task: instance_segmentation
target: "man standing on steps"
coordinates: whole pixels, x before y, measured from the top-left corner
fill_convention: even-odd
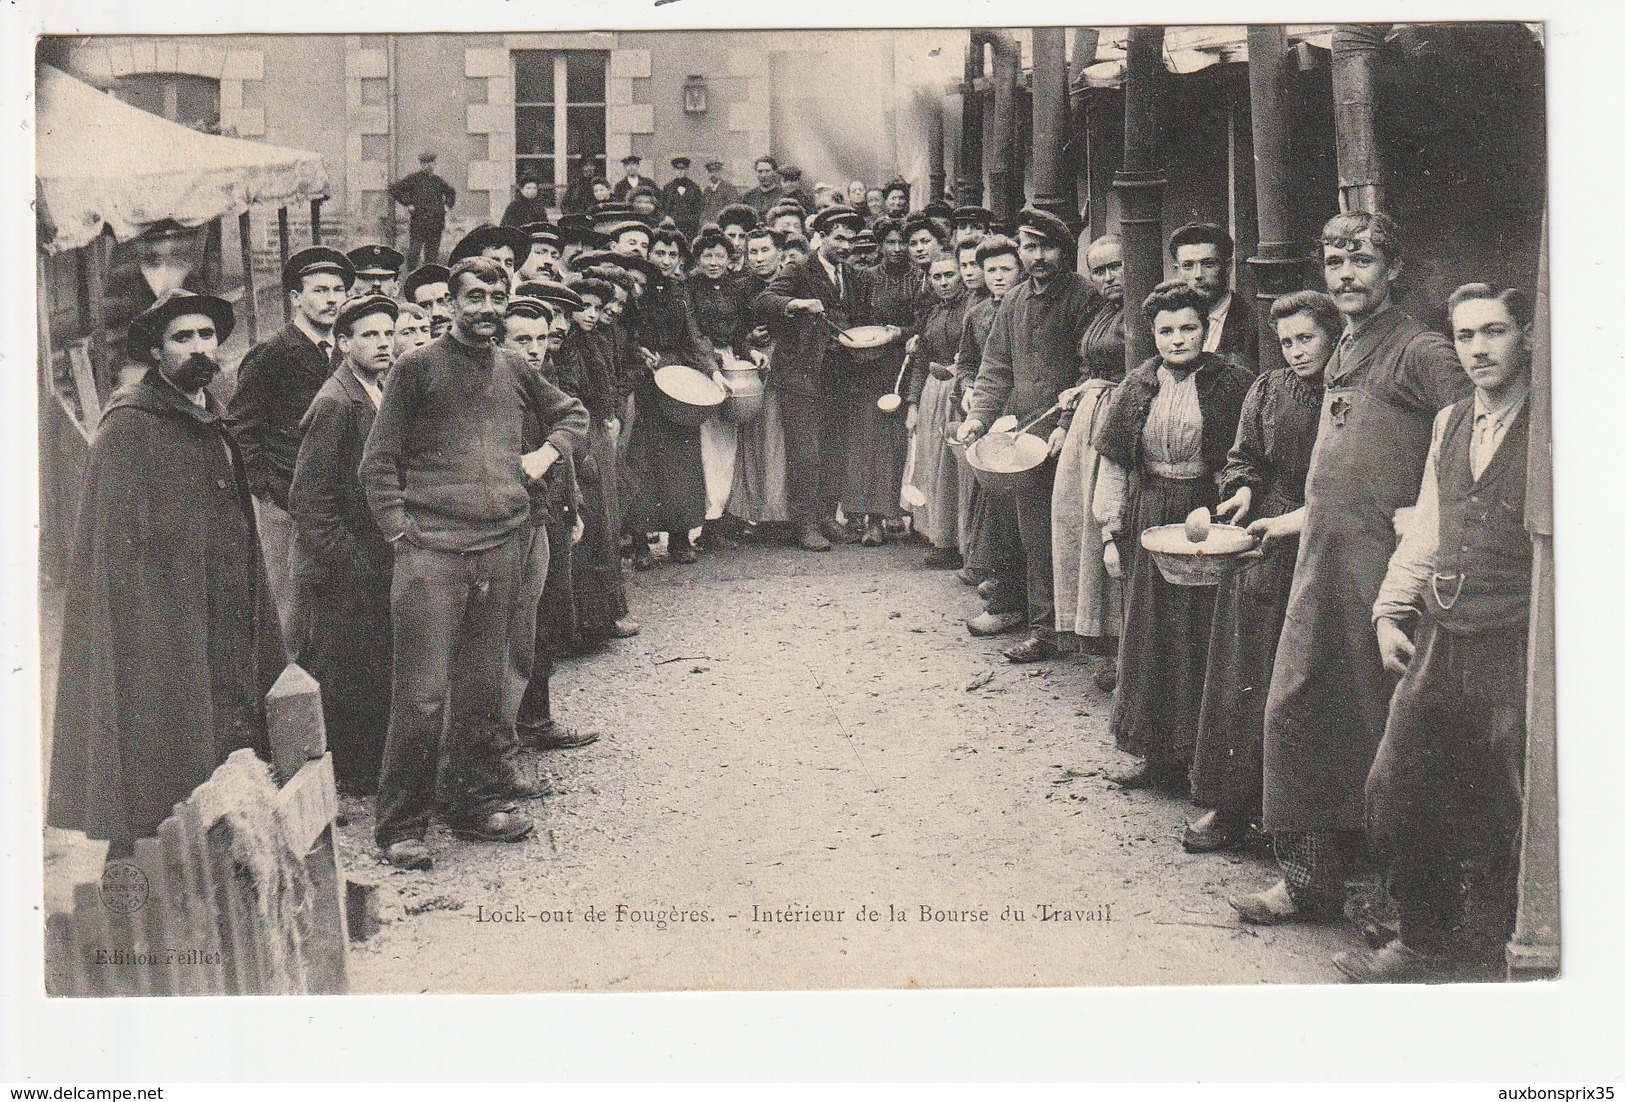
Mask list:
[[[584,407],[495,343],[502,335],[509,296],[509,272],[493,259],[476,256],[460,261],[449,274],[453,321],[450,332],[395,363],[362,458],[360,479],[385,540],[395,546],[391,604],[394,649],[391,710],[378,798],[376,840],[390,864],[427,869],[433,860],[424,840],[435,801],[439,749],[449,716],[449,765],[442,804],[449,825],[460,838],[517,842],[534,828],[512,801],[539,797],[543,789],[518,777],[513,764],[518,742],[509,705],[509,670],[531,664],[518,650],[529,641],[509,635],[540,598],[548,553],[546,529],[532,526],[530,489],[564,454],[572,454],[585,440],[589,418]],[[536,418],[544,442],[532,452],[523,451],[526,414]]]
[[[700,217],[705,205],[705,199],[700,187],[688,174],[690,158],[680,155],[672,158],[670,163],[677,174],[660,190],[660,206],[663,213],[671,217],[686,240],[693,239],[700,227]]]
[[[286,640],[293,639],[296,594],[291,575],[293,530],[288,495],[302,436],[300,425],[314,396],[331,374],[334,348],[332,328],[356,275],[347,256],[333,249],[317,245],[292,255],[283,269],[282,285],[291,305],[292,320],[278,332],[249,351],[239,366],[237,388],[228,407],[228,419],[238,443],[253,500],[268,576]]]
[[[432,151],[426,151],[419,155],[420,169],[391,185],[389,191],[393,202],[409,208],[409,243],[405,267],[411,268],[438,263],[440,246],[447,213],[455,204],[456,191],[432,170],[438,155]]]
[[[703,203],[701,217],[702,224],[710,222],[719,222],[722,211],[731,204],[738,202],[741,193],[737,187],[722,176],[725,165],[721,159],[711,159],[706,163],[707,181],[701,188]]]
[[[996,418],[1009,413],[1023,427],[1038,417],[1082,377],[1081,341],[1096,307],[1096,295],[1091,285],[1075,271],[1076,239],[1062,220],[1046,212],[1027,207],[1018,218],[1019,252],[1028,279],[1010,292],[998,308],[982,354],[969,413],[960,428],[959,439],[968,445],[983,436]],[[1050,456],[1016,496],[1017,523],[1026,564],[1028,638],[1004,653],[1011,662],[1025,663],[1049,660],[1058,654],[1055,630],[1051,511],[1056,459],[1066,439],[1065,424],[1049,427]]]

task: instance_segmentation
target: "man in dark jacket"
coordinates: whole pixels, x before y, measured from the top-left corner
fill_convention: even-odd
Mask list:
[[[453,319],[449,333],[396,362],[363,454],[360,476],[371,510],[395,555],[391,600],[394,655],[391,711],[378,799],[376,839],[387,860],[401,867],[429,868],[433,861],[424,841],[435,800],[439,748],[449,715],[449,765],[442,801],[448,824],[460,838],[518,842],[534,825],[511,801],[539,796],[542,789],[519,778],[512,764],[518,746],[514,725],[523,684],[510,681],[510,670],[530,670],[522,624],[530,624],[545,578],[548,545],[545,528],[532,527],[530,485],[584,442],[589,420],[584,407],[495,343],[503,331],[509,284],[507,269],[485,256],[463,259],[449,274]],[[532,452],[523,450],[526,414],[536,417],[546,442]]]
[[[739,200],[740,190],[721,175],[726,165],[719,159],[713,159],[706,162],[707,180],[702,187],[702,208],[701,219],[702,223],[717,222],[723,209]]]
[[[295,659],[321,684],[323,712],[339,781],[353,791],[368,795],[376,789],[389,713],[391,664],[390,586],[393,556],[369,510],[358,476],[361,455],[381,399],[383,376],[393,360],[393,332],[400,308],[388,297],[373,295],[350,299],[335,320],[334,334],[342,361],[321,387],[302,422],[303,436],[289,494],[294,527],[293,572],[301,615],[291,645]]]
[[[240,448],[255,506],[268,575],[285,635],[291,640],[296,596],[291,579],[292,522],[288,512],[288,492],[301,439],[300,425],[312,399],[331,373],[333,323],[355,276],[346,255],[319,245],[294,254],[283,268],[282,283],[292,308],[292,321],[281,330],[249,351],[239,366],[237,387],[227,411]]]
[[[835,524],[846,460],[844,445],[847,416],[836,380],[826,378],[846,354],[834,335],[848,326],[854,301],[860,296],[860,279],[847,263],[853,239],[862,225],[861,217],[849,207],[833,207],[821,212],[812,223],[820,238],[816,257],[801,267],[785,267],[756,298],[754,305],[776,339],[773,378],[778,390],[786,451],[787,490],[792,521],[798,528],[800,546],[811,551],[828,551]]]
[[[628,201],[633,193],[642,187],[658,187],[654,180],[641,175],[641,157],[632,154],[622,158],[624,177],[613,186],[611,195],[612,199],[618,201]]]
[[[1169,255],[1175,266],[1175,277],[1195,288],[1209,303],[1210,321],[1204,351],[1219,353],[1255,373],[1258,365],[1258,336],[1253,315],[1245,300],[1233,294],[1231,272],[1235,243],[1224,229],[1212,223],[1190,223],[1174,231],[1169,240]]]
[[[691,162],[688,157],[680,155],[672,158],[671,165],[677,174],[660,190],[660,209],[673,219],[686,239],[692,239],[699,231],[701,215],[705,206],[705,198],[699,185],[687,174]]]
[[[1028,279],[1010,292],[999,306],[984,348],[969,412],[958,433],[961,441],[972,444],[1001,414],[1012,414],[1023,427],[1057,401],[1061,392],[1077,384],[1082,374],[1081,341],[1097,302],[1091,286],[1074,270],[1076,241],[1063,221],[1046,212],[1028,208],[1018,218],[1020,256]],[[1050,438],[1050,456],[1016,497],[1017,521],[1026,561],[1029,638],[1006,652],[1008,660],[1019,663],[1047,660],[1059,653],[1055,639],[1051,507],[1056,458],[1065,442],[1066,424],[1037,429]]]
[[[447,213],[455,204],[456,193],[449,183],[435,173],[432,167],[438,157],[432,150],[419,155],[420,169],[392,184],[389,190],[393,202],[408,208],[410,213],[409,230],[409,243],[406,266],[411,268],[439,263],[439,250]]]
[[[233,309],[225,300],[178,290],[169,292],[131,324],[127,343],[131,361],[150,366],[143,378],[114,392],[91,445],[74,541],[58,676],[48,810],[49,824],[111,841],[110,853],[127,854],[136,840],[149,835],[234,750],[245,747],[268,753],[262,699],[284,666],[282,644],[260,559],[252,507],[238,450],[206,385],[218,370],[217,347],[233,329]]]

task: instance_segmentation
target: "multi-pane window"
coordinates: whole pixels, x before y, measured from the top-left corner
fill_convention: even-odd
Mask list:
[[[595,164],[600,175],[604,173],[608,51],[539,51],[513,51],[515,78],[515,140],[517,176],[535,176],[561,196],[570,181],[578,177],[582,161]]]

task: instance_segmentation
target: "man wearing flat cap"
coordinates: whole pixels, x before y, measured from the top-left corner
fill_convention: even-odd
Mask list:
[[[720,214],[726,207],[739,201],[741,190],[722,175],[726,165],[720,158],[711,158],[705,165],[707,176],[706,182],[702,186],[702,202],[701,223],[717,222]]]
[[[352,297],[380,294],[394,298],[398,294],[400,272],[405,260],[404,256],[395,249],[380,245],[364,245],[350,251],[347,256],[355,273],[355,282],[350,290]]]
[[[992,211],[987,208],[978,206],[962,206],[953,209],[951,217],[955,245],[970,236],[990,236],[993,216]]]
[[[449,282],[449,269],[442,265],[432,264],[418,269],[408,275],[403,283],[402,292],[403,299],[423,309],[429,317],[431,339],[440,337],[451,325]]]
[[[644,186],[657,187],[653,179],[641,176],[641,157],[635,154],[630,154],[622,158],[623,178],[615,183],[611,193],[612,199],[618,201],[629,201],[631,194],[639,188]]]
[[[797,525],[799,546],[809,551],[828,551],[830,534],[840,535],[835,523],[845,474],[847,414],[839,372],[847,362],[845,349],[835,341],[834,333],[847,327],[862,296],[862,280],[848,262],[854,238],[863,227],[862,217],[850,207],[828,207],[813,218],[811,227],[818,236],[817,256],[801,267],[786,266],[757,297],[754,306],[776,340],[773,376],[779,395],[786,450],[786,486],[792,522]]]
[[[1047,212],[1027,207],[1018,218],[1018,253],[1028,279],[1010,291],[999,305],[982,352],[971,408],[958,433],[967,445],[982,436],[997,417],[1010,413],[1023,427],[1056,402],[1061,392],[1078,384],[1083,374],[1080,343],[1097,304],[1092,288],[1075,270],[1076,239],[1062,220]],[[1050,507],[1056,458],[1065,440],[1070,412],[1062,412],[1057,423],[1035,425],[1035,431],[1050,438],[1050,456],[1016,498],[1017,522],[1025,560],[1028,638],[1005,653],[1012,663],[1038,662],[1057,656]]]
[[[382,396],[383,377],[393,362],[394,327],[401,311],[393,299],[380,295],[362,295],[346,301],[333,326],[340,362],[314,398],[301,424],[303,436],[290,489],[290,509],[294,523],[293,575],[298,592],[299,621],[289,647],[294,657],[322,686],[321,704],[338,780],[348,791],[369,795],[376,789],[389,715],[391,667],[390,587],[393,555],[370,512],[356,472]]]
[[[332,327],[356,277],[347,256],[333,249],[316,245],[293,254],[283,269],[282,285],[291,307],[291,322],[249,351],[238,368],[237,389],[228,408],[229,421],[240,448],[254,502],[267,572],[286,636],[291,639],[296,595],[291,576],[292,521],[288,511],[288,492],[301,440],[300,422],[317,392],[331,373],[334,349]]]
[[[531,246],[530,234],[519,229],[486,223],[476,227],[461,239],[453,249],[448,260],[448,265],[453,268],[464,259],[483,256],[494,260],[506,269],[512,279],[520,264],[528,259]]]
[[[456,192],[449,183],[435,173],[433,167],[437,157],[433,151],[426,151],[419,155],[420,169],[393,183],[389,189],[391,200],[409,210],[409,244],[405,263],[407,267],[438,263],[440,244],[447,212],[455,205]]]
[[[90,447],[72,551],[54,717],[48,824],[110,841],[109,855],[128,854],[234,750],[246,747],[268,754],[262,699],[286,663],[264,571],[240,452],[206,386],[219,370],[218,349],[233,329],[233,308],[222,299],[173,289],[131,323],[127,343],[130,359],[147,371],[112,394]]]
[[[530,238],[527,254],[517,258],[516,282],[526,282],[541,279],[557,279],[560,273],[564,239],[559,227],[547,222],[533,222],[518,228]]]
[[[661,189],[659,203],[660,209],[670,216],[686,239],[691,239],[698,233],[705,204],[705,197],[700,187],[687,173],[691,162],[688,157],[679,155],[672,158],[671,165],[677,174]]]

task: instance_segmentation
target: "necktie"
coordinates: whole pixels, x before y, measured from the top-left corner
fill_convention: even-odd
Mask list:
[[[324,361],[330,360],[332,347],[331,342],[325,340],[318,342],[319,350]]]

